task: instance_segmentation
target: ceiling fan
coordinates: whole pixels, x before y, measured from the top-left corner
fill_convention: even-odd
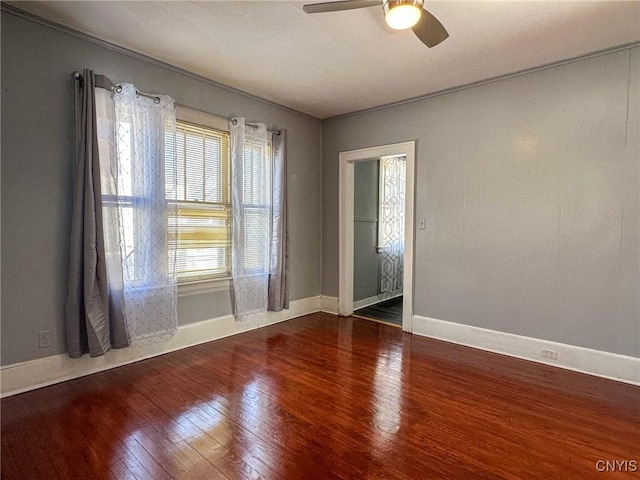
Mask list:
[[[445,28],[433,15],[423,8],[423,0],[382,0],[386,23],[392,28],[401,30],[411,28],[418,38],[429,47],[434,47],[446,39],[449,35]],[[380,6],[381,0],[342,0],[330,2],[303,5],[304,12],[312,14]]]

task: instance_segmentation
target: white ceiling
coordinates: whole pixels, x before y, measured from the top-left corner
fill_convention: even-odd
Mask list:
[[[10,2],[17,7],[61,24],[321,119],[416,97],[640,40],[640,1],[529,1],[513,0],[491,1],[427,1],[425,7],[443,23],[451,36],[432,50],[423,45],[411,31],[394,31],[385,25],[382,7],[312,15],[304,14],[302,7],[304,1],[214,1],[78,2],[56,1]]]

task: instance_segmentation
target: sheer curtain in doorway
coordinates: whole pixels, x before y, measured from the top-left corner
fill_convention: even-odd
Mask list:
[[[381,252],[381,292],[393,292],[401,290],[403,286],[404,229],[405,221],[405,192],[406,160],[404,156],[380,157],[380,201],[378,242]]]

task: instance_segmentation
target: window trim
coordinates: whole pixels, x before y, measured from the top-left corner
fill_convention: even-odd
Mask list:
[[[213,279],[186,281],[178,283],[177,286],[178,296],[181,297],[210,293],[228,291],[232,290],[233,286],[232,279],[231,277],[222,277]]]
[[[187,107],[176,105],[176,121],[190,123],[199,126],[219,130],[230,134],[229,120],[204,112]]]

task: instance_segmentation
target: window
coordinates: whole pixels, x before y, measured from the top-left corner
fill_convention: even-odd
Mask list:
[[[105,236],[111,236],[111,241],[120,246],[123,259],[123,276],[132,287],[145,288],[163,280],[170,271],[170,259],[166,248],[167,242],[166,216],[167,210],[163,188],[164,169],[158,168],[155,155],[168,150],[164,143],[166,137],[164,128],[139,130],[142,117],[149,124],[162,121],[162,116],[145,116],[143,108],[120,103],[115,107],[115,116],[113,120],[98,119],[101,139],[99,144],[102,169],[105,167],[112,172],[101,176],[101,184]],[[160,251],[165,252],[166,256],[155,254]],[[143,144],[146,151],[140,151]]]
[[[178,227],[177,237],[171,240],[177,244],[176,271],[180,283],[229,277],[231,272],[231,213],[230,186],[230,139],[226,122],[205,114],[180,108],[177,114],[175,145],[176,153],[175,161],[177,165],[167,167],[167,176],[176,171],[177,179],[167,177],[167,198],[177,201],[177,213],[168,220]]]
[[[270,243],[263,232],[269,232],[271,225],[271,154],[270,142],[266,147],[261,143],[245,140],[244,153],[243,199],[242,206],[244,222],[244,233],[243,266],[245,274],[265,274],[269,269],[269,252],[264,247],[265,242]]]

